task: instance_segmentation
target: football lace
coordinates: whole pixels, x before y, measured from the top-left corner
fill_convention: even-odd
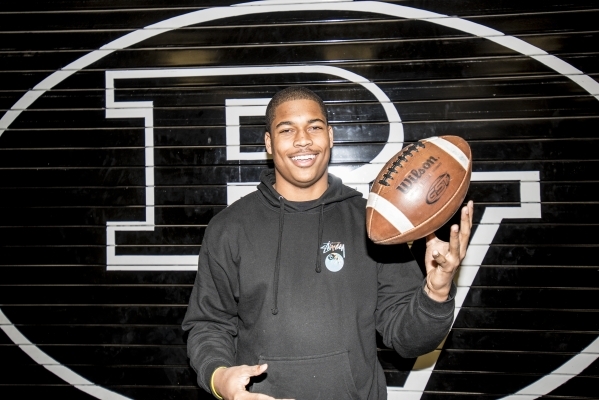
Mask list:
[[[389,179],[392,179],[392,174],[399,172],[395,169],[398,167],[403,168],[401,164],[403,162],[407,162],[407,157],[412,155],[414,151],[418,152],[420,150],[417,148],[425,148],[425,145],[421,140],[406,147],[399,153],[397,158],[391,165],[383,175],[382,179],[377,182],[380,184],[386,186],[391,186],[388,182]]]

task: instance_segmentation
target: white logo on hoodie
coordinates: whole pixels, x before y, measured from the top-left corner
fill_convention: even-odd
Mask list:
[[[328,270],[332,272],[337,272],[342,269],[344,264],[345,250],[345,244],[338,242],[332,242],[328,241],[330,242],[325,243],[320,247],[323,251],[323,255],[324,254],[331,252],[333,253],[328,254],[325,260],[325,265]]]

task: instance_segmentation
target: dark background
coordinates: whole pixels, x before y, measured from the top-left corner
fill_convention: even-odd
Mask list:
[[[105,115],[105,70],[126,69],[315,64],[335,66],[357,73],[376,83],[393,102],[403,121],[406,144],[432,135],[459,134],[472,144],[474,171],[540,171],[541,218],[503,220],[445,344],[423,399],[496,399],[512,394],[548,374],[579,353],[599,335],[599,269],[597,260],[598,144],[599,101],[575,83],[538,62],[485,39],[423,21],[399,19],[373,13],[305,11],[247,16],[218,20],[165,33],[109,55],[58,84],[21,113],[0,138],[0,309],[18,330],[51,357],[97,385],[135,399],[193,399],[210,397],[197,387],[193,370],[188,365],[181,324],[195,272],[106,271],[106,221],[132,221],[145,219],[144,126],[140,119],[106,119]],[[154,101],[154,136],[156,228],[152,233],[117,233],[120,254],[153,255],[197,255],[205,226],[227,204],[226,183],[256,181],[266,162],[226,160],[224,99],[269,97],[283,87],[300,83],[318,92],[328,105],[336,141],[332,163],[350,168],[369,162],[387,141],[388,123],[381,106],[368,91],[334,76],[282,74],[232,77],[129,80],[118,83],[117,101]],[[58,69],[125,34],[180,14],[237,2],[192,0],[130,1],[23,0],[0,3],[0,116],[37,84]],[[599,81],[599,4],[595,1],[413,1],[388,2],[463,18],[517,37],[554,55]],[[0,398],[91,398],[37,364],[0,330]],[[519,186],[513,182],[473,182],[468,197],[476,201],[476,224],[486,207],[519,206]],[[595,360],[586,370],[543,398],[590,399],[599,397],[599,361]],[[380,354],[390,386],[401,386],[413,364],[382,348]],[[262,150],[263,119],[242,118],[242,143],[247,151]]]

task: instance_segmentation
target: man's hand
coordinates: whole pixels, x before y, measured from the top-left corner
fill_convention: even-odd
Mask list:
[[[472,226],[473,216],[473,202],[469,201],[467,205],[462,208],[460,226],[456,225],[451,226],[449,243],[442,241],[436,237],[434,233],[427,236],[426,241],[425,264],[427,273],[425,291],[431,298],[437,301],[445,301],[448,297],[453,278],[461,262],[465,257]]]
[[[258,376],[265,372],[267,368],[266,364],[252,366],[244,365],[218,369],[214,372],[213,381],[216,392],[226,400],[276,400],[269,396],[257,393],[251,393],[246,390],[246,387],[249,383],[251,377]]]

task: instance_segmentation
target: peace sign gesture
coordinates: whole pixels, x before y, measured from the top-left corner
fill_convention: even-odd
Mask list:
[[[426,241],[425,264],[427,273],[425,291],[431,298],[437,301],[445,301],[448,297],[453,278],[461,262],[465,257],[472,226],[473,216],[473,202],[469,201],[461,210],[461,216],[460,225],[451,225],[449,244],[437,238],[434,232],[427,236]]]

